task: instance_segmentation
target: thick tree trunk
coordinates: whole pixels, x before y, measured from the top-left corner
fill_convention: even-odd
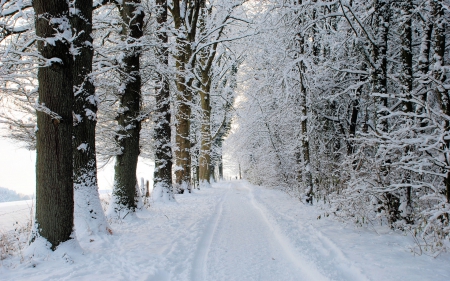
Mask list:
[[[95,88],[91,78],[93,55],[92,21],[93,0],[77,0],[74,4],[77,11],[71,18],[72,28],[77,36],[73,43],[78,51],[76,56],[74,56],[73,71],[73,79],[75,100],[74,105],[73,151],[74,167],[74,186],[75,208],[75,226],[78,231],[85,230],[94,233],[109,232],[109,226],[103,211],[98,193],[96,152],[95,141],[95,131],[97,120],[97,98],[95,95]]]
[[[179,32],[176,41],[177,53],[175,57],[177,73],[177,79],[176,83],[178,92],[176,100],[177,107],[175,116],[176,122],[176,134],[175,139],[176,143],[175,158],[176,165],[175,174],[175,181],[178,194],[186,191],[191,192],[191,155],[190,126],[191,110],[192,92],[191,88],[193,79],[190,73],[194,69],[195,60],[192,56],[192,44],[195,40],[199,13],[203,1],[186,1],[174,0],[171,11],[175,29]],[[187,13],[191,16],[186,17]]]
[[[199,159],[199,176],[200,184],[209,184],[211,176],[211,142],[212,144],[211,135],[211,115],[210,94],[210,90],[211,82],[209,76],[209,70],[207,74],[204,70],[202,78],[202,84],[200,93],[201,101],[202,114],[201,135],[201,143]]]
[[[122,149],[122,153],[116,157],[113,195],[114,204],[110,205],[117,211],[124,209],[134,211],[136,207],[135,199],[137,182],[136,175],[136,171],[139,153],[139,141],[141,125],[140,115],[141,97],[140,54],[140,48],[135,46],[125,51],[121,64],[121,73],[124,73],[123,78],[124,89],[120,94],[120,106],[117,119],[120,128],[117,139],[118,144]],[[140,6],[140,0],[124,0],[119,7],[120,14],[122,18],[122,32],[123,40],[129,43],[134,43],[142,37],[143,33],[143,22],[144,14]]]
[[[176,179],[175,181],[178,189],[178,193],[182,193],[185,191],[190,191],[191,173],[191,159],[190,150],[191,146],[190,135],[190,128],[191,108],[189,103],[192,99],[192,95],[189,90],[185,89],[184,78],[179,78],[178,89],[183,94],[179,94],[177,97],[178,108],[175,117],[177,121],[176,126],[176,135],[175,139],[177,146],[177,150],[175,151],[176,165],[175,175]]]
[[[36,168],[36,215],[35,228],[31,241],[41,236],[49,241],[53,250],[61,243],[70,239],[73,229],[73,213],[74,209],[73,194],[73,169],[72,146],[73,124],[72,112],[74,99],[73,95],[72,59],[69,38],[61,38],[54,40],[50,45],[45,39],[55,39],[56,33],[70,35],[69,11],[68,2],[53,0],[33,0],[33,6],[35,13],[36,34],[40,39],[37,45],[39,53],[44,59],[48,59],[47,63],[38,69],[39,95],[39,104],[37,108],[37,120],[36,147],[37,151]]]
[[[171,117],[170,108],[170,99],[169,84],[166,78],[161,73],[158,77],[159,81],[158,80],[159,87],[156,91],[155,130],[154,136],[156,141],[155,148],[154,190],[153,197],[156,200],[162,199],[171,201],[174,200],[172,181],[172,160],[171,137],[171,130],[170,121]],[[167,31],[162,31],[158,33],[158,38],[163,46],[157,51],[162,64],[168,67],[168,47],[167,49],[168,40]],[[159,7],[157,19],[158,24],[164,29],[166,28],[167,20],[167,0],[157,0],[156,3]]]

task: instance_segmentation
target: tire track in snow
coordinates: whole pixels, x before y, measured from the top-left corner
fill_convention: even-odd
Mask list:
[[[194,256],[192,269],[191,276],[191,280],[199,281],[206,280],[207,268],[207,260],[208,254],[210,250],[211,244],[219,222],[221,215],[222,217],[223,203],[229,191],[231,183],[229,183],[227,189],[228,189],[222,197],[219,204],[216,206],[214,214],[209,220],[205,231],[197,245],[197,249]]]
[[[294,227],[301,230],[303,240],[307,240],[308,243],[302,243],[302,248],[312,248],[313,251],[306,254],[310,255],[313,254],[315,259],[321,259],[315,262],[320,262],[320,266],[316,265],[319,270],[326,268],[325,272],[338,273],[343,279],[338,280],[353,280],[357,281],[362,280],[370,280],[362,271],[361,269],[348,259],[332,240],[325,236],[322,232],[310,225],[308,227],[302,226],[298,223],[298,219],[292,217],[271,207],[264,203],[257,203],[253,195],[253,188],[246,186],[250,191],[252,197],[252,201],[261,212],[266,219],[268,223],[272,225],[265,214],[272,213],[272,212],[285,220],[289,224],[290,222],[294,223]],[[330,278],[334,280],[337,276],[330,276]],[[293,245],[291,245],[289,249],[293,251]],[[277,225],[276,218],[272,219]],[[290,239],[282,237],[288,240]]]
[[[309,260],[305,257],[301,256],[295,251],[295,247],[291,244],[288,238],[283,235],[279,227],[270,222],[264,211],[260,205],[256,201],[253,194],[253,190],[244,184],[240,185],[247,189],[248,189],[250,201],[253,207],[258,210],[263,220],[266,224],[273,232],[275,238],[285,254],[289,259],[293,265],[294,265],[302,271],[308,279],[306,280],[330,280],[318,270],[316,265]]]

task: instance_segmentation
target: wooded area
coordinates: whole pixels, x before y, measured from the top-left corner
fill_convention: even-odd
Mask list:
[[[433,252],[448,250],[443,242],[450,240],[450,110],[448,0],[371,0],[304,1],[298,0],[232,0],[228,1],[184,0],[98,0],[50,1],[0,0],[0,76],[2,109],[0,115],[10,137],[37,151],[37,193],[36,236],[44,236],[54,247],[70,238],[74,211],[75,223],[86,224],[95,232],[111,232],[99,202],[97,178],[97,161],[115,160],[114,194],[108,215],[122,217],[136,209],[138,192],[136,174],[138,156],[155,159],[153,200],[174,201],[174,194],[210,186],[210,182],[223,179],[223,154],[225,150],[239,163],[243,178],[253,183],[282,189],[306,203],[320,203],[326,214],[361,225],[384,224],[417,237],[418,245]]]

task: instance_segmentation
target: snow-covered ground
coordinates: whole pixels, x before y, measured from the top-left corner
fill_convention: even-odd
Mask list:
[[[66,245],[53,253],[49,253],[30,259],[25,255],[8,258],[0,262],[0,280],[196,280],[403,280],[450,280],[450,254],[443,254],[436,259],[425,255],[415,257],[408,248],[413,244],[412,238],[385,230],[385,234],[380,235],[373,231],[342,224],[330,218],[317,219],[321,212],[317,208],[305,205],[281,191],[271,190],[253,186],[244,181],[230,181],[219,183],[191,194],[176,196],[177,203],[154,203],[149,210],[141,211],[135,216],[128,216],[122,221],[112,223],[113,235],[101,237],[81,237],[79,245]],[[6,227],[3,214],[8,212],[8,207],[0,203],[0,228]],[[24,219],[29,218],[29,210],[23,210],[17,205],[15,213],[24,212]]]

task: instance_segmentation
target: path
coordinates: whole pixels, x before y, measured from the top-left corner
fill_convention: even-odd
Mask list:
[[[205,240],[210,241],[208,251],[203,251],[199,257],[202,262],[202,270],[195,271],[192,280],[320,280],[327,280],[313,267],[307,267],[308,262],[294,252],[283,238],[279,236],[252,199],[250,190],[241,183],[230,184],[229,189],[219,206],[218,211],[204,238]]]
[[[176,195],[177,203],[152,203],[151,208],[129,216],[124,220],[111,223],[115,235],[96,237],[77,237],[80,246],[68,246],[53,253],[46,252],[30,259],[21,255],[0,261],[0,280],[131,280],[154,281],[233,281],[342,280],[349,281],[372,280],[450,280],[450,254],[444,254],[436,260],[426,256],[414,257],[409,250],[412,241],[406,236],[385,232],[382,236],[368,230],[344,225],[331,219],[317,219],[318,215],[324,213],[317,208],[305,205],[283,192],[254,186],[244,181],[231,181],[214,184],[212,188],[205,188],[192,194]],[[24,219],[29,212],[16,207],[13,212],[23,212]],[[10,212],[9,207],[4,205],[2,211]],[[4,222],[0,221],[0,231]]]
[[[343,258],[333,264],[326,262],[319,264],[314,264],[306,254],[299,251],[274,223],[270,221],[266,215],[267,211],[255,199],[251,188],[244,182],[232,182],[227,185],[228,190],[217,207],[215,214],[211,219],[209,226],[201,240],[194,263],[191,280],[325,280],[334,279],[334,272],[339,271],[340,280],[366,280],[368,279],[357,270],[344,271],[347,261]]]

